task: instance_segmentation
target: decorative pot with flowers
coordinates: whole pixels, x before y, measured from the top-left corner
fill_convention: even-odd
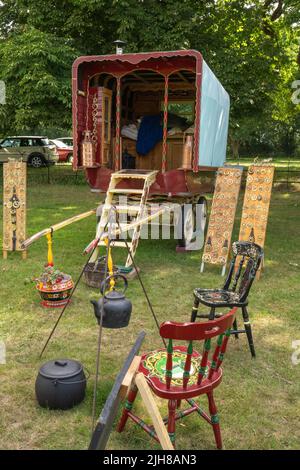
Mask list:
[[[50,265],[46,265],[43,273],[37,278],[33,280],[36,282],[36,288],[40,293],[42,300],[42,305],[45,307],[61,307],[67,303],[74,285],[73,281],[70,275],[68,275],[56,269]]]

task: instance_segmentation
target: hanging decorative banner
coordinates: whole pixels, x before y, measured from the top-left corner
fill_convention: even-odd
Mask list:
[[[82,165],[85,167],[93,167],[95,163],[95,144],[92,139],[91,135],[91,131],[87,130],[83,132],[84,138],[82,142]]]
[[[108,164],[111,150],[111,121],[112,99],[112,91],[104,87],[89,87],[88,85],[86,95],[86,105],[85,128],[83,132],[83,139],[81,143],[82,149],[82,166],[88,168],[93,168],[102,165]]]
[[[248,172],[242,212],[239,236],[239,241],[248,241],[256,243],[263,248],[264,246],[271,197],[274,173],[274,165],[262,165],[256,164],[250,166]]]
[[[21,246],[26,237],[26,174],[27,166],[26,162],[14,161],[10,161],[3,164],[3,258],[7,258],[7,251],[22,251],[24,259],[26,256],[26,251],[23,250]]]
[[[223,167],[219,169],[216,180],[215,188],[205,244],[202,258],[201,273],[204,269],[204,263],[223,265],[222,275],[224,276],[229,252],[230,252],[231,239],[237,205],[241,182],[242,172],[241,168]]]
[[[101,109],[99,109],[100,101],[98,97],[97,89],[93,88],[91,90],[89,79],[87,84],[86,99],[86,108],[85,125],[85,129],[83,132],[83,139],[81,144],[82,148],[82,166],[87,168],[92,167],[96,164],[98,148],[98,130],[97,132],[98,124],[99,114],[101,114]]]

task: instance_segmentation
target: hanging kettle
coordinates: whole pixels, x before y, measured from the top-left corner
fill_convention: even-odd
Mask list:
[[[105,328],[110,328],[114,329],[126,327],[129,323],[132,310],[132,304],[130,300],[125,297],[125,292],[128,286],[128,282],[125,276],[119,274],[115,274],[107,277],[101,284],[100,291],[103,296],[97,301],[92,300],[91,302],[94,307],[94,312],[98,322],[100,325],[101,313],[103,307],[103,315],[102,326]],[[111,291],[105,292],[105,290],[109,280],[118,278],[122,278],[124,282],[124,287],[123,291],[116,290],[115,286]]]

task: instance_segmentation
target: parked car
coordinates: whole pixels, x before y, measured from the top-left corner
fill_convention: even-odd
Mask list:
[[[55,139],[58,140],[64,143],[69,146],[73,147],[73,138],[71,137],[61,137],[63,138],[59,138]]]
[[[26,162],[31,166],[36,168],[56,163],[59,159],[59,157],[55,146],[50,144],[48,138],[44,136],[14,136],[10,137],[7,137],[0,142],[0,163],[7,162],[9,158],[21,159]]]
[[[59,162],[72,162],[73,160],[73,147],[70,145],[68,145],[60,140],[61,139],[51,139],[49,142],[54,145],[55,145],[58,155],[59,159]]]
[[[57,152],[59,156],[59,162],[72,162],[73,156],[73,147],[68,145],[60,140],[61,139],[51,139],[49,142],[54,145],[55,145]]]

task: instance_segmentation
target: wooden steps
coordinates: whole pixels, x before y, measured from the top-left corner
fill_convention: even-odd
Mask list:
[[[157,213],[145,216],[145,208],[149,193],[150,186],[154,183],[158,172],[151,170],[121,170],[112,174],[102,211],[100,220],[97,226],[96,237],[98,239],[103,232],[118,234],[122,236],[122,231],[126,237],[129,230],[132,234],[131,242],[127,242],[130,249],[131,256],[128,254],[125,267],[130,267],[137,248],[140,236],[141,226],[164,211],[159,210]],[[115,204],[114,197],[121,194],[126,195],[138,195],[137,200],[135,205],[131,204]],[[121,181],[131,179],[132,186],[135,180],[144,180],[143,188],[122,189],[117,187]],[[117,216],[122,213],[126,213],[136,215],[130,223],[120,223],[120,225],[116,222]],[[121,240],[112,240],[112,246],[127,248],[125,242]],[[96,249],[90,261],[95,262],[98,257],[98,249]],[[102,239],[97,246],[103,246],[106,244]]]
[[[148,179],[150,182],[151,178],[153,183],[154,182],[157,174],[158,173],[157,171],[149,170],[119,170],[121,171],[112,174],[112,177],[114,177],[118,179]]]
[[[143,194],[144,190],[142,189],[118,189],[116,188],[111,190],[111,193],[116,194]]]
[[[133,205],[127,204],[129,205],[118,205],[114,206],[117,212],[120,213],[136,213],[139,211],[140,207],[137,205]],[[103,209],[107,209],[110,207],[105,207],[104,205]]]

